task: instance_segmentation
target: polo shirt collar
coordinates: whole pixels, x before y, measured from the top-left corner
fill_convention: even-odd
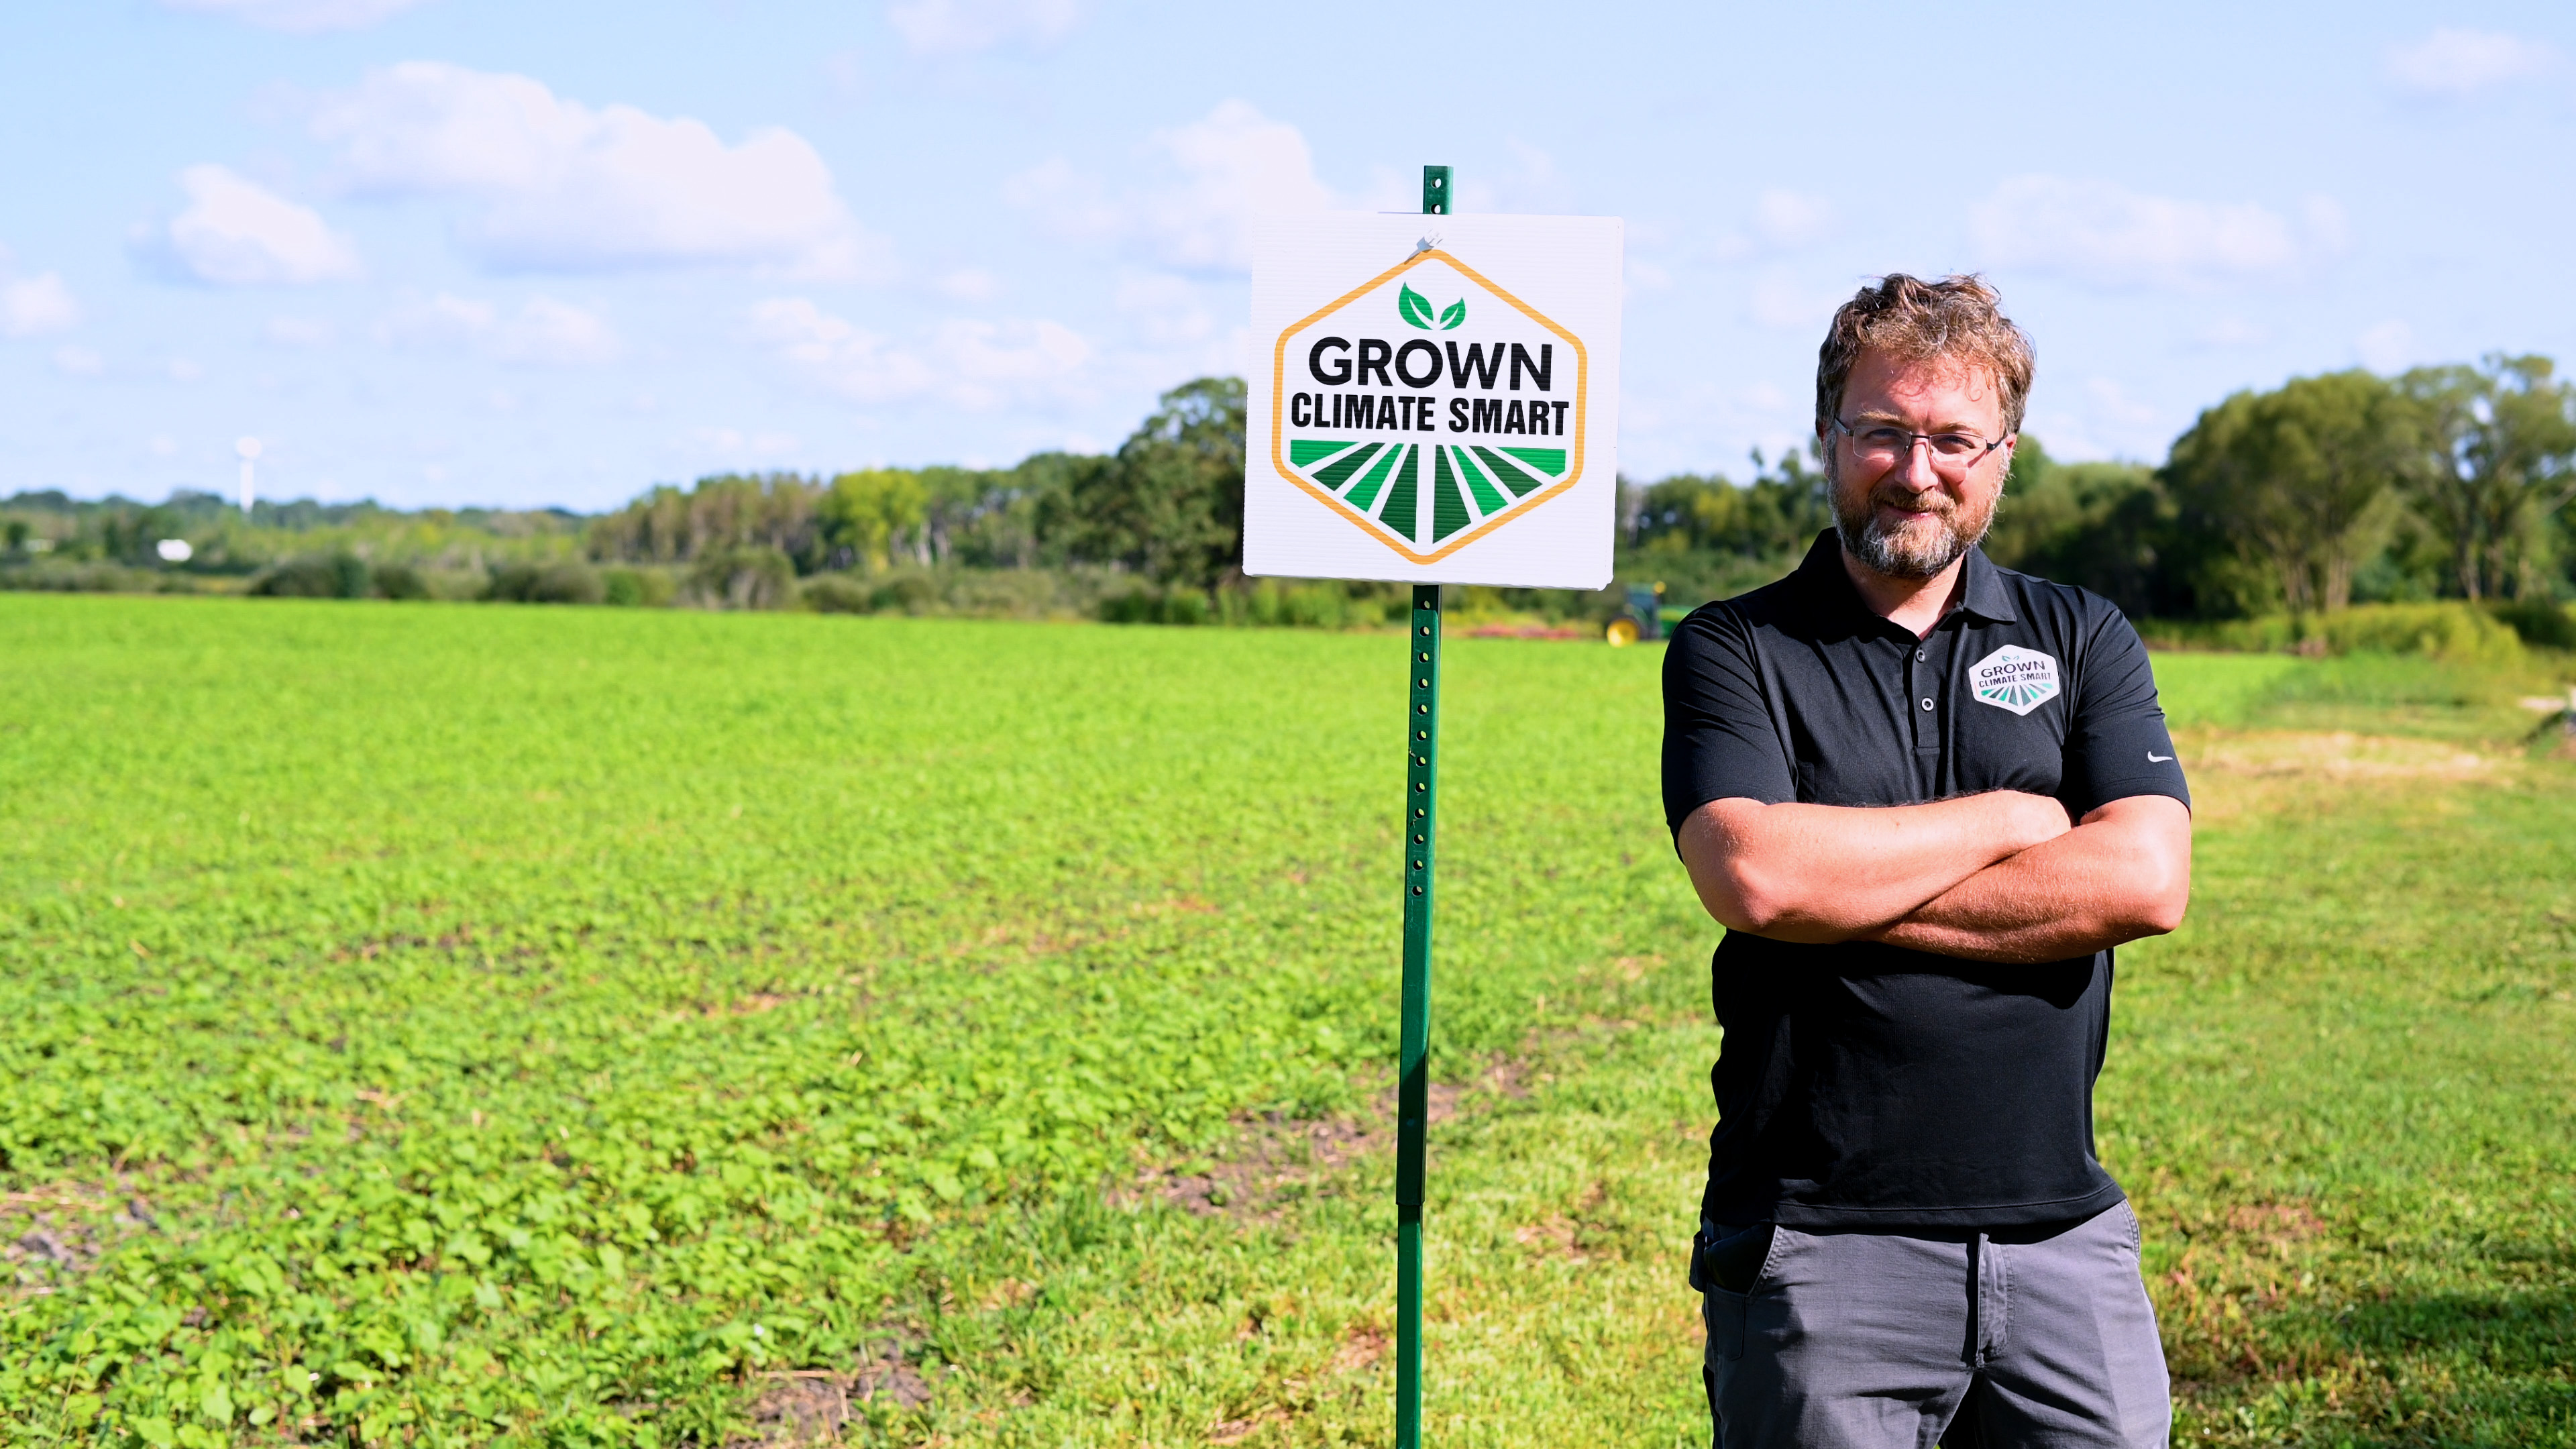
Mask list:
[[[2000,576],[2002,571],[1977,547],[1970,548],[1964,558],[1963,581],[1957,612],[1971,614],[1990,623],[2017,623],[2017,613]],[[1796,572],[1805,587],[1822,596],[1847,601],[1850,606],[1868,613],[1843,566],[1840,540],[1836,531],[1829,528],[1819,534]]]
[[[1975,615],[1989,622],[2002,623],[2018,622],[2015,609],[2000,576],[2001,570],[1988,559],[1981,547],[1971,547],[1965,556],[1959,611]]]

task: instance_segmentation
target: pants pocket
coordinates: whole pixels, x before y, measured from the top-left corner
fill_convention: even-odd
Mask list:
[[[1713,1287],[1703,1295],[1703,1316],[1708,1338],[1707,1356],[1712,1367],[1719,1362],[1734,1363],[1742,1358],[1745,1345],[1745,1330],[1748,1301],[1747,1295]]]
[[[1776,1274],[1790,1231],[1766,1223],[1741,1235],[1717,1240],[1717,1254],[1695,1253],[1694,1279],[1702,1284],[1704,1296],[1703,1311],[1708,1333],[1710,1362],[1740,1362],[1746,1349],[1749,1313],[1753,1302],[1776,1282]],[[1716,1273],[1717,1262],[1702,1259],[1728,1259],[1723,1282]],[[1741,1288],[1726,1286],[1730,1282],[1743,1284]],[[1760,1238],[1746,1240],[1756,1232]]]

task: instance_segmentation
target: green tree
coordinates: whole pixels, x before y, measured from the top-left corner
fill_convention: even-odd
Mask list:
[[[2060,463],[2050,458],[2039,439],[2026,433],[2018,441],[2003,497],[1984,548],[2002,566],[2094,590],[2134,617],[2170,610],[2179,600],[2169,576],[2174,509],[2154,471],[2142,464],[2117,462]]]
[[[2550,520],[2576,498],[2576,384],[2557,379],[2549,357],[2490,355],[2476,368],[2458,365],[2414,369],[2397,380],[2396,387],[2417,408],[2420,449],[2408,479],[2415,506],[2447,542],[2457,589],[2471,600],[2538,591],[2551,540]]]
[[[2245,559],[2266,569],[2292,611],[2338,611],[2350,603],[2354,573],[2375,550],[2390,519],[2391,490],[2419,448],[2419,408],[2388,382],[2362,370],[2292,380],[2271,392],[2240,391],[2204,412],[2173,448],[2162,478],[2192,527],[2213,531]]]
[[[700,479],[689,491],[660,485],[618,512],[596,519],[590,526],[586,548],[595,561],[686,563],[741,548],[768,548],[787,554],[806,570],[821,566],[826,546],[818,510],[824,491],[817,481],[784,472],[764,475],[719,474]]]
[[[1078,559],[1126,568],[1165,586],[1209,591],[1240,569],[1244,484],[1245,388],[1240,378],[1200,378],[1162,394],[1156,412],[1122,445],[1111,466],[1074,473],[1067,503],[1070,551]]]
[[[832,479],[819,510],[827,540],[833,545],[849,550],[866,569],[881,570],[890,566],[896,544],[920,537],[931,496],[920,473],[899,469],[868,469],[840,474]]]

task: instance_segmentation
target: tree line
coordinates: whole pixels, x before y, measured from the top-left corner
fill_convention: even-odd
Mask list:
[[[1244,385],[1239,378],[1201,378],[1161,395],[1156,411],[1111,455],[1040,452],[1007,469],[872,468],[818,478],[789,473],[714,476],[688,489],[660,486],[590,525],[587,551],[596,562],[678,565],[754,550],[774,551],[803,576],[829,571],[884,572],[899,566],[1028,569],[1087,565],[1120,571],[1165,588],[1213,591],[1239,578],[1245,415]]]
[[[2462,599],[2547,601],[2576,595],[2576,391],[2545,357],[2495,355],[2478,364],[2419,368],[2391,378],[2354,370],[2292,380],[2273,390],[2242,390],[2201,413],[2159,466],[2114,462],[2060,463],[2031,435],[2022,438],[1986,550],[2001,564],[2095,589],[2135,617],[2219,619],[2340,610],[2356,602]],[[1782,560],[1832,520],[1819,478],[1792,459],[1764,474],[1757,454],[1755,480],[1741,488],[1715,477],[1680,476],[1642,487],[1625,517],[1623,571],[1664,567],[1699,577],[1748,576],[1743,559]]]
[[[1246,397],[1241,379],[1200,378],[1165,393],[1144,423],[1111,454],[1038,453],[1008,468],[867,468],[826,476],[725,474],[651,489],[613,513],[388,510],[372,505],[265,504],[243,521],[211,493],[180,492],[158,507],[26,493],[0,503],[0,587],[82,560],[169,572],[157,539],[196,539],[189,571],[255,575],[255,590],[716,605],[1020,610],[1074,606],[1124,617],[1235,617],[1258,588],[1240,574]],[[2202,412],[2161,463],[2055,461],[2038,437],[2022,437],[1987,549],[2001,564],[2096,589],[2134,617],[2221,619],[2340,610],[2357,601],[2548,601],[2576,595],[2576,390],[2545,357],[2494,355],[2478,364],[2420,368],[2392,377],[2347,370],[2236,393]],[[1619,484],[1618,584],[1596,597],[1512,591],[1500,603],[1560,616],[1615,609],[1629,584],[1660,584],[1668,604],[1727,596],[1778,577],[1833,518],[1811,449],[1753,461],[1743,483],[1714,472]],[[1254,615],[1330,620],[1371,617],[1320,597]],[[1011,580],[1081,580],[1079,589]]]

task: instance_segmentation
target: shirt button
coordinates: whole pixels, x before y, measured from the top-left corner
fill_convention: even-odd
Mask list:
[[[1920,701],[1921,708],[1925,711],[1932,711],[1935,707],[1934,701],[1927,697]]]
[[[1918,650],[1917,657],[1918,662],[1925,661],[1928,657],[1927,652]]]

